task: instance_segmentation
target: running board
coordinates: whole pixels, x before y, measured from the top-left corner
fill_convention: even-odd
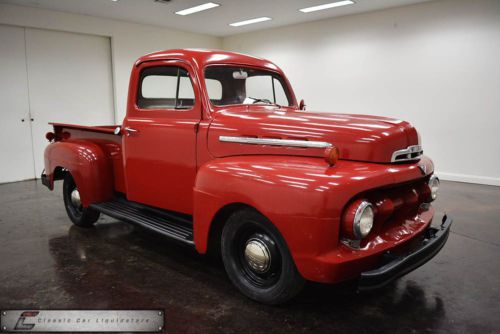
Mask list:
[[[104,214],[123,221],[137,225],[152,231],[187,244],[194,246],[192,221],[190,216],[182,214],[149,207],[138,203],[128,201],[121,198],[106,202],[95,204],[91,204],[90,207]]]

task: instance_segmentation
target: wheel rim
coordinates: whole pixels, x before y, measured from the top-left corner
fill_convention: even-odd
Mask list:
[[[81,201],[79,190],[73,182],[69,187],[67,190],[68,198],[67,205],[70,210],[75,217],[79,217],[82,215],[83,211],[83,207]]]
[[[77,188],[76,188],[74,189],[73,189],[70,196],[72,205],[77,208],[81,207],[81,203],[80,194]]]
[[[234,252],[238,254],[237,261],[238,268],[243,277],[247,282],[256,287],[263,288],[273,286],[279,280],[281,273],[281,255],[275,242],[270,235],[263,230],[256,223],[249,223],[240,229],[235,237],[234,248]]]
[[[247,263],[251,268],[254,271],[260,274],[262,274],[268,271],[270,267],[272,258],[268,246],[262,240],[254,238],[250,238],[247,242],[245,246],[244,253],[244,257]]]

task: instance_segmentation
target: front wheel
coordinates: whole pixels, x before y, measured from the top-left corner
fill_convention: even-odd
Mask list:
[[[63,188],[63,196],[64,200],[65,208],[69,217],[74,224],[81,227],[90,227],[98,220],[100,213],[97,211],[88,207],[86,209],[82,204],[80,198],[80,194],[75,182],[71,174],[67,172],[64,179]]]
[[[266,304],[275,305],[284,303],[298,294],[302,288],[305,282],[298,272],[284,240],[275,226],[260,214],[249,209],[236,212],[229,218],[222,231],[221,245],[222,259],[227,273],[232,282],[243,294],[252,299]]]

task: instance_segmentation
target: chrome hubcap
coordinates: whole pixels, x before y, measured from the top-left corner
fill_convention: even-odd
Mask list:
[[[245,259],[250,267],[257,273],[264,273],[270,268],[271,264],[271,257],[269,249],[265,243],[257,239],[249,239],[246,244],[244,252]]]
[[[75,207],[79,208],[81,205],[81,201],[79,191],[75,188],[71,193],[71,201],[74,207]]]

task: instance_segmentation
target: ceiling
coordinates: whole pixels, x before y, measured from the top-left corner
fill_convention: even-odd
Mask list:
[[[422,2],[430,0],[354,0],[356,4],[308,13],[299,12],[298,9],[333,2],[339,0],[172,0],[167,3],[160,3],[150,0],[86,0],[0,0],[0,3],[6,3],[47,9],[126,21],[131,22],[173,28],[181,30],[218,36],[224,36],[311,21],[383,9]],[[202,4],[211,1],[221,5],[219,7],[185,16],[180,16],[173,13],[177,11]],[[241,27],[230,27],[230,23],[263,16],[269,17],[273,20]]]

